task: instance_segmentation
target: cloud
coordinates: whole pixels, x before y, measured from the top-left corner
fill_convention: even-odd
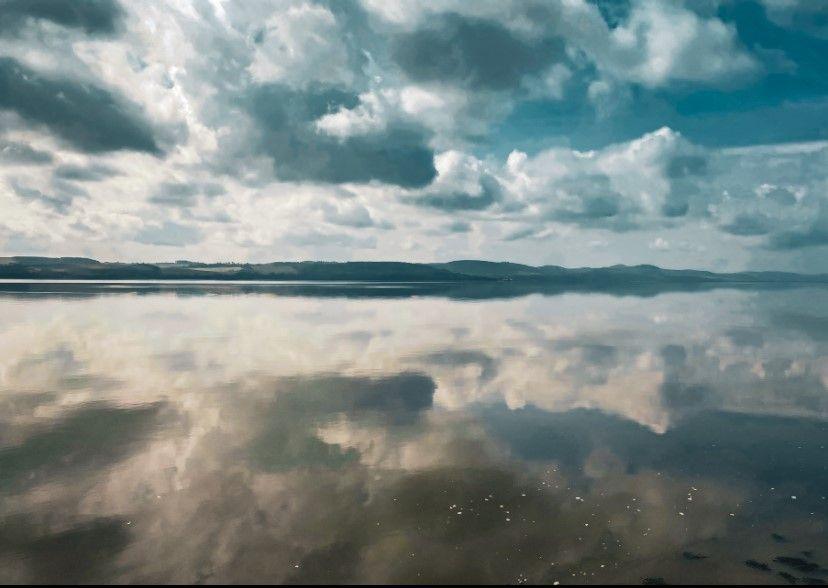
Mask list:
[[[55,78],[43,75],[10,58],[0,57],[0,109],[11,110],[28,122],[45,127],[80,150],[93,153],[126,149],[156,154],[161,152],[155,140],[150,126],[141,116],[139,107],[97,86],[68,79]]]
[[[115,33],[123,12],[117,0],[5,0],[0,6],[0,33],[15,33],[30,20],[45,20],[64,27],[79,29],[88,34],[98,34],[109,35]]]
[[[703,18],[676,1],[637,0],[632,2],[628,15],[611,30],[598,13],[598,9],[582,3],[573,3],[566,15],[569,22],[574,23],[575,18],[582,18],[582,26],[570,27],[571,42],[585,52],[594,62],[598,68],[612,77],[652,88],[663,86],[672,81],[732,83],[734,78],[750,75],[757,71],[758,63],[739,43],[736,28],[716,18]]]
[[[209,198],[221,195],[225,193],[225,189],[221,184],[213,182],[199,183],[201,182],[164,182],[158,187],[153,195],[149,198],[149,202],[160,205],[184,208],[188,208],[195,205],[199,196],[205,196]]]
[[[445,212],[482,210],[490,207],[500,199],[501,189],[499,181],[487,171],[483,162],[472,156],[456,151],[448,151],[438,155],[434,160],[438,175],[434,182],[421,193],[405,199],[408,202],[420,206],[434,208]]]
[[[409,78],[417,82],[440,82],[457,84],[473,90],[510,90],[519,86],[524,75],[538,72],[552,63],[562,52],[559,41],[545,40],[533,45],[522,40],[496,22],[469,18],[456,14],[447,14],[431,20],[426,27],[401,35],[393,42],[392,57]]]
[[[0,162],[7,164],[40,165],[50,164],[54,159],[51,153],[34,148],[24,143],[16,142],[12,141],[0,140]]]
[[[705,178],[705,153],[669,128],[662,128],[632,141],[609,146],[602,150],[582,152],[559,148],[543,151],[530,158],[524,153],[515,151],[508,156],[502,175],[507,194],[506,201],[514,201],[513,209],[526,211],[517,216],[529,214],[536,221],[551,221],[588,227],[604,228],[619,232],[645,227],[666,226],[672,218],[687,215],[691,210],[691,199],[699,200],[694,184]],[[692,202],[692,208],[698,215],[703,209],[704,202]],[[525,233],[519,230],[513,237]]]
[[[326,113],[342,106],[356,105],[357,95],[335,89],[318,87],[304,91],[293,90],[279,84],[255,87],[249,101],[250,112],[259,127],[257,145],[260,151],[272,157],[277,175],[282,180],[300,181],[305,180],[338,183],[365,183],[373,180],[408,187],[418,187],[427,184],[434,176],[433,152],[427,146],[422,132],[414,128],[388,128],[379,133],[339,139],[317,133],[311,124]]]
[[[760,0],[765,7],[768,18],[777,25],[790,29],[801,31],[822,39],[828,39],[828,8],[824,3],[807,0]]]
[[[458,220],[450,223],[446,226],[446,230],[451,233],[466,233],[471,232],[472,228],[471,224],[465,221]]]
[[[56,167],[53,173],[53,177],[63,180],[67,180],[83,182],[98,182],[120,174],[118,170],[102,164],[92,164],[88,166],[81,166],[69,164],[66,164]]]
[[[775,250],[789,250],[821,246],[828,246],[828,227],[823,223],[816,223],[803,229],[783,231],[775,234],[770,237],[768,241],[769,248]]]
[[[418,2],[255,0],[248,2],[5,1],[0,3],[0,230],[49,253],[137,259],[169,252],[133,238],[145,227],[161,230],[165,221],[196,230],[201,238],[188,254],[203,260],[232,257],[262,261],[282,256],[349,259],[357,255],[425,261],[455,257],[513,258],[536,263],[599,264],[658,260],[661,264],[740,269],[747,266],[821,268],[819,240],[827,152],[819,142],[806,147],[790,142],[817,137],[823,104],[818,13],[806,1],[770,0],[748,7],[653,0],[552,2],[425,0]],[[785,124],[762,125],[781,108]],[[648,247],[658,237],[670,243],[669,251]],[[747,145],[740,151],[713,145]]]
[[[741,236],[751,236],[767,234],[770,230],[770,220],[767,216],[759,214],[750,215],[742,213],[737,215],[732,222],[722,226],[722,230],[728,233]]]
[[[47,208],[60,213],[66,213],[71,206],[75,196],[84,195],[84,191],[76,189],[70,186],[62,186],[63,190],[58,190],[51,194],[47,194],[37,189],[20,184],[17,180],[12,180],[11,184],[14,191],[20,198],[26,201],[39,203]]]
[[[291,6],[267,19],[256,34],[253,59],[248,69],[255,80],[260,83],[283,83],[298,87],[304,87],[312,83],[350,86],[354,81],[355,75],[349,55],[349,49],[344,39],[345,33],[335,15],[326,7],[310,3],[305,3],[295,6]]]
[[[204,237],[200,229],[196,227],[188,225],[184,225],[171,221],[165,221],[161,224],[145,226],[134,235],[133,239],[138,242],[150,245],[169,246],[177,247],[194,244],[200,242]]]
[[[386,228],[391,228],[386,224],[377,222],[366,207],[352,198],[335,198],[324,201],[321,205],[325,221],[331,224],[348,227],[357,228],[365,228],[379,226]]]

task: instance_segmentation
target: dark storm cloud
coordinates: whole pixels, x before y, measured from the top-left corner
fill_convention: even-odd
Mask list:
[[[123,14],[121,6],[114,0],[4,0],[0,5],[0,33],[14,33],[29,20],[46,20],[65,27],[80,29],[89,34],[113,34]]]
[[[751,236],[767,234],[770,230],[771,220],[766,216],[762,214],[738,214],[731,223],[722,226],[721,229],[728,233],[741,236]]]
[[[393,59],[411,79],[423,82],[442,82],[457,83],[476,90],[506,90],[518,87],[524,75],[538,72],[553,62],[555,56],[562,53],[560,41],[545,40],[535,45],[525,42],[497,23],[481,20],[465,18],[455,14],[448,14],[429,27],[401,35],[395,40],[392,50]]]
[[[91,84],[72,80],[48,77],[29,68],[13,59],[5,57],[0,59],[0,109],[13,111],[27,122],[46,126],[52,132],[82,151],[99,152],[122,150],[132,150],[158,154],[160,150],[149,124],[143,117],[138,107],[104,89]]]
[[[499,200],[501,196],[501,186],[493,176],[485,175],[480,179],[481,193],[476,195],[461,191],[439,192],[431,193],[411,199],[411,203],[421,206],[433,208],[449,212],[467,210],[484,210]]]
[[[53,157],[51,153],[35,149],[28,145],[21,143],[10,141],[4,141],[0,140],[0,162],[35,165],[43,165],[53,162]]]
[[[258,148],[272,158],[280,179],[292,181],[315,181],[336,183],[380,181],[405,187],[420,187],[428,184],[436,175],[433,160],[433,152],[426,144],[426,137],[417,128],[393,127],[381,133],[339,139],[317,133],[313,123],[320,117],[341,107],[352,108],[358,103],[358,95],[334,89],[317,87],[306,90],[298,90],[275,84],[255,87],[247,106],[259,128]]]

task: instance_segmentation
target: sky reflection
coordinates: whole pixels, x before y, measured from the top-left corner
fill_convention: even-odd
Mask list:
[[[555,582],[779,582],[786,577],[827,579],[828,393],[828,289],[670,293],[644,299],[585,293],[474,301],[439,298],[349,299],[255,294],[193,297],[162,293],[74,297],[5,296],[0,303],[0,580],[6,582]]]

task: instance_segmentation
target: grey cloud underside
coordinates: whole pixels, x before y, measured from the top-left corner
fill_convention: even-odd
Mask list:
[[[392,48],[393,58],[407,76],[416,81],[425,82],[446,82],[459,83],[475,90],[512,90],[519,86],[524,75],[538,72],[556,60],[563,52],[562,43],[555,39],[547,39],[531,44],[519,39],[508,30],[495,22],[466,18],[453,14],[446,14],[429,27],[401,35],[395,41]]]
[[[106,35],[115,33],[123,14],[121,6],[114,0],[4,0],[0,5],[0,33],[15,33],[30,20],[45,20],[65,27],[83,30],[86,34],[102,34]]]
[[[150,198],[150,202],[166,206],[171,206],[185,208],[190,207],[195,205],[199,196],[214,197],[224,194],[225,190],[221,184],[210,182],[200,183],[194,182],[190,183],[184,182],[177,183],[173,182],[167,182],[162,184]]]
[[[23,143],[11,141],[0,141],[0,162],[13,164],[36,165],[43,165],[52,163],[54,157],[48,152],[39,150]]]
[[[641,212],[637,206],[630,202],[612,188],[610,180],[605,174],[588,174],[558,182],[556,187],[568,195],[567,199],[576,201],[554,206],[544,215],[544,219],[589,228],[602,228],[622,232],[640,228],[635,217]],[[525,235],[530,236],[536,231],[531,231]]]
[[[481,192],[477,195],[460,191],[428,193],[409,200],[410,203],[426,207],[434,208],[445,211],[483,210],[491,206],[501,198],[502,194],[500,185],[496,179],[489,175],[484,175],[480,181]]]
[[[0,59],[0,109],[13,111],[27,122],[44,126],[79,150],[92,153],[122,150],[131,150],[160,155],[161,150],[154,137],[152,127],[144,118],[138,107],[107,90],[88,83],[67,79],[52,78],[31,69],[13,59],[5,57]]]
[[[53,178],[64,180],[82,182],[98,182],[114,176],[120,175],[120,172],[108,166],[100,164],[92,164],[88,166],[82,166],[65,164],[57,167],[53,173]]]
[[[311,181],[337,183],[378,181],[405,187],[421,187],[427,185],[436,175],[433,160],[434,152],[427,146],[425,134],[417,128],[397,126],[375,134],[338,139],[317,132],[313,123],[320,117],[341,107],[353,108],[359,99],[356,94],[332,88],[316,87],[300,91],[277,83],[254,87],[247,101],[247,106],[259,129],[257,145],[259,150],[273,159],[277,174],[281,179],[293,181]]]
[[[52,193],[45,193],[40,190],[24,185],[13,179],[10,183],[12,189],[18,197],[27,202],[37,202],[56,212],[63,214],[67,212],[71,206],[73,201],[76,196],[84,196],[87,194],[83,190],[71,185],[59,184],[55,186],[56,190]]]
[[[816,223],[804,229],[797,230],[785,231],[772,235],[768,241],[768,248],[781,251],[798,249],[828,245],[828,223]]]
[[[465,221],[457,220],[459,221],[454,221],[448,224],[445,228],[448,232],[453,233],[469,233],[472,229],[471,224]]]
[[[749,236],[764,235],[770,232],[772,223],[771,219],[762,214],[749,215],[751,214],[739,214],[732,222],[721,227],[723,231],[732,234],[742,236]]]

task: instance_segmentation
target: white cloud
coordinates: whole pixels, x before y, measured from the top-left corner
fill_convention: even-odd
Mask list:
[[[671,80],[679,80],[701,82],[726,80],[730,77],[752,72],[758,67],[757,62],[738,46],[735,28],[715,18],[705,19],[682,7],[679,3],[660,0],[640,0],[635,2],[628,19],[624,24],[611,31],[607,45],[600,46],[592,39],[588,48],[599,67],[606,69],[617,77],[652,87],[660,86]]]
[[[264,21],[261,41],[255,47],[253,60],[248,70],[258,82],[283,82],[298,87],[314,81],[319,82],[350,85],[355,77],[349,66],[347,47],[342,38],[343,33],[336,18],[330,10],[318,5],[307,3],[289,7],[285,10],[272,15]]]

